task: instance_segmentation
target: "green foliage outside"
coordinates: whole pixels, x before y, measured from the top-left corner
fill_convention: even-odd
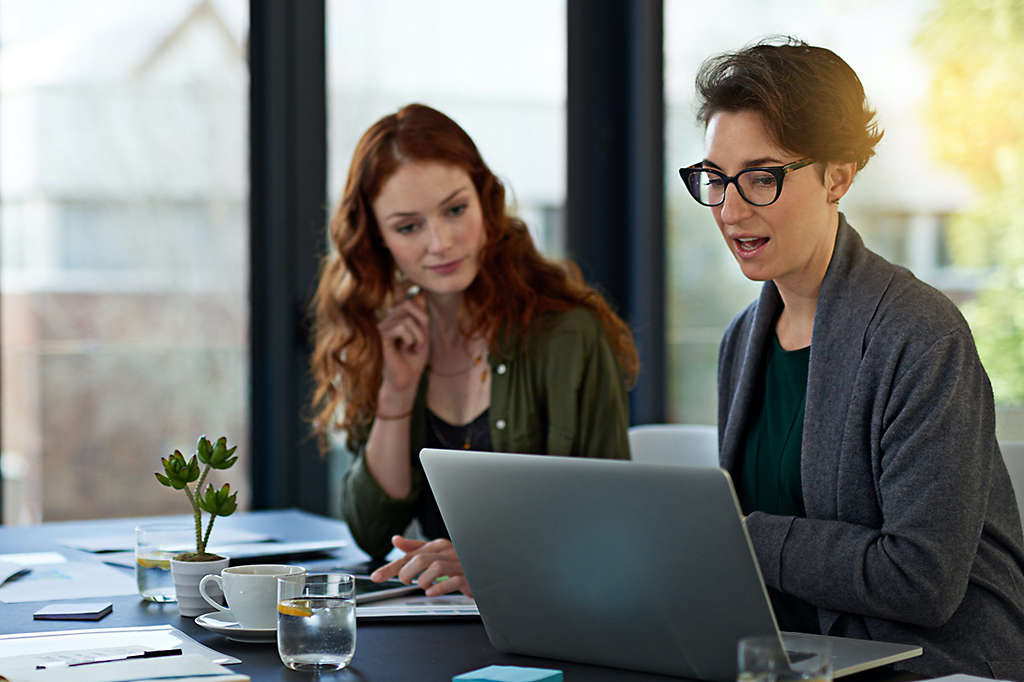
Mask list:
[[[972,328],[984,364],[989,373],[998,403],[1024,404],[1024,84],[1024,3],[1019,0],[940,0],[918,35],[917,45],[933,69],[934,76],[925,103],[930,147],[939,161],[959,169],[975,190],[975,204],[950,219],[948,238],[955,263],[959,266],[984,269],[989,274],[978,296],[963,309]]]

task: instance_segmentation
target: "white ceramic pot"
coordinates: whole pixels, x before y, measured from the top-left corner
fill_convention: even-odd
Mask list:
[[[197,562],[180,561],[171,558],[171,568],[180,616],[194,617],[212,610],[208,603],[204,600],[199,591],[199,584],[203,577],[210,574],[219,575],[221,571],[229,565],[229,559],[225,558],[217,560]],[[214,589],[208,589],[208,593],[220,599],[224,599],[217,586],[210,586]]]

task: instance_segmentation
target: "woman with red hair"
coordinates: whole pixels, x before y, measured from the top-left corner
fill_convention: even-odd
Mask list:
[[[584,284],[575,265],[549,261],[538,253],[523,222],[507,213],[504,187],[487,166],[469,136],[450,118],[427,106],[412,104],[375,122],[361,138],[354,153],[341,202],[330,223],[331,253],[325,258],[315,299],[316,340],[313,358],[315,426],[323,447],[332,431],[343,429],[355,458],[344,479],[343,514],[357,543],[376,560],[396,547],[407,554],[375,571],[374,579],[416,580],[430,595],[459,590],[471,594],[417,457],[423,447],[615,458],[628,458],[626,390],[636,376],[637,358],[630,331],[598,293]],[[416,518],[428,541],[412,540],[400,534]]]

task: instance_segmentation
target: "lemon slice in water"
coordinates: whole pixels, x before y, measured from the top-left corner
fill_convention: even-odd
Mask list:
[[[170,570],[170,559],[160,555],[152,555],[148,556],[141,556],[137,557],[137,563],[145,568],[157,568],[163,570]]]
[[[277,609],[280,614],[303,617],[308,617],[312,616],[312,608],[309,600],[301,599],[290,599],[278,603]]]

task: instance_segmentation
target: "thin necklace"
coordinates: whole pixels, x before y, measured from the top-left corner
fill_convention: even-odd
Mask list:
[[[442,373],[435,370],[428,364],[427,370],[433,376],[444,378],[451,378],[464,375],[482,364],[487,353],[487,350],[475,356],[467,367],[458,371],[450,373]],[[481,382],[486,382],[489,374],[489,367],[485,366],[481,375]]]
[[[476,357],[472,359],[469,365],[463,369],[449,373],[442,373],[434,370],[429,364],[427,370],[434,376],[445,378],[455,377],[463,375],[469,372],[474,368],[480,365],[484,358],[484,353],[480,353]],[[485,379],[486,377],[486,370],[485,372]]]
[[[450,425],[428,409],[428,421],[434,435],[444,449],[458,449],[453,447],[454,443],[444,436],[440,427],[443,423],[445,428],[451,429],[458,438],[460,429],[464,437],[459,449],[468,450],[472,449],[476,434],[479,430],[478,422],[484,421],[486,428],[489,429],[489,420],[485,418],[490,408],[488,408],[476,418],[462,427],[458,427]]]

